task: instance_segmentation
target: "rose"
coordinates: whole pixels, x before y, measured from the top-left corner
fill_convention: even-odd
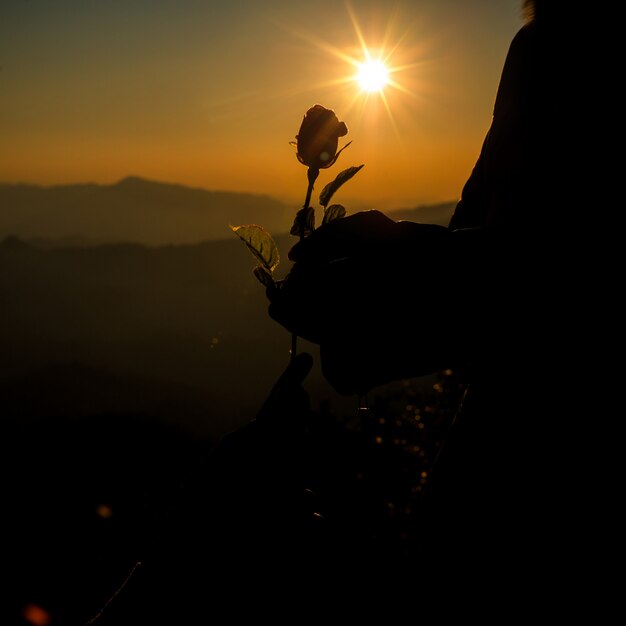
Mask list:
[[[290,233],[302,239],[314,230],[314,224],[315,216],[313,207],[309,206],[313,188],[321,169],[330,168],[336,161],[340,154],[352,142],[348,143],[338,151],[338,138],[345,136],[348,132],[346,124],[339,121],[334,111],[316,103],[305,113],[295,142],[289,142],[297,147],[296,153],[299,162],[307,167],[308,186],[304,205],[297,213]],[[335,215],[335,211],[326,215],[327,202],[322,202],[325,210],[325,217]],[[339,182],[336,187],[340,186],[344,182]],[[340,212],[336,214],[337,218],[341,216]],[[328,199],[335,192],[331,191]]]
[[[313,188],[321,169],[329,168],[334,164],[342,151],[349,146],[351,141],[338,150],[338,139],[349,133],[346,124],[339,121],[334,111],[317,104],[307,110],[296,138],[298,142],[290,141],[297,147],[297,160],[308,168],[307,173],[308,183],[304,207],[297,211],[290,233],[303,239],[315,230],[315,210],[310,204]],[[269,289],[275,290],[279,287],[274,279],[273,273],[280,260],[278,249],[270,233],[257,223],[230,227],[245,243],[257,260],[258,264],[253,271],[257,279]],[[333,181],[327,184],[320,194],[319,200],[324,210],[322,225],[345,216],[346,210],[342,205],[336,204],[330,205],[330,201],[336,191],[355,175],[364,165],[348,167],[338,174]],[[296,334],[292,333],[291,359],[296,357]]]
[[[337,151],[338,145],[338,138],[345,136],[348,132],[346,124],[339,121],[333,110],[325,108],[317,103],[307,111],[304,117],[298,133],[296,137],[297,157],[300,162],[313,170],[326,169],[335,163],[339,155],[349,144]]]

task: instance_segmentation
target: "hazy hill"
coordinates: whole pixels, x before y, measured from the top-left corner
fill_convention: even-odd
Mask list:
[[[192,243],[229,237],[228,224],[260,223],[273,232],[288,232],[293,219],[293,209],[270,197],[262,195],[208,190],[145,180],[137,177],[130,177],[112,185],[81,184],[46,187],[22,184],[0,184],[0,237],[13,235],[25,239],[61,240],[65,243],[94,243],[135,242],[151,245]]]
[[[136,244],[126,244],[41,250],[12,237],[0,243],[0,344],[3,356],[0,360],[0,395],[5,415],[80,415],[107,412],[124,412],[158,414],[205,433],[220,434],[251,419],[289,359],[290,334],[268,317],[264,288],[251,273],[256,261],[234,234],[231,239],[184,246],[146,247]],[[276,238],[282,253],[294,238]],[[317,372],[310,379],[311,385],[323,385]],[[279,268],[286,272],[288,263],[284,260]]]
[[[185,244],[230,238],[229,224],[258,223],[274,234],[288,232],[293,222],[294,208],[268,196],[255,194],[208,190],[129,177],[113,185],[80,184],[44,187],[24,184],[0,184],[0,238],[15,236],[35,243],[40,247],[56,247],[130,242],[151,245]],[[395,219],[405,219],[447,225],[454,206],[453,201],[414,208],[389,211]]]

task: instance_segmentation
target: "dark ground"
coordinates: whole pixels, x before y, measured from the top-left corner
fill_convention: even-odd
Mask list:
[[[2,423],[2,456],[5,467],[4,516],[6,601],[0,620],[5,626],[79,626],[94,616],[115,592],[136,563],[150,552],[172,510],[175,514],[181,486],[215,443],[150,415],[110,414],[75,416],[13,418],[10,406]],[[285,518],[293,514],[321,523],[300,526],[300,539],[312,546],[320,539],[320,528],[359,551],[397,563],[410,559],[419,538],[416,522],[420,499],[428,474],[463,388],[452,372],[433,378],[434,384],[427,392],[408,383],[392,395],[372,396],[370,410],[341,417],[321,408],[309,417],[306,493],[285,483],[275,484],[265,468],[302,459],[298,442],[285,437],[269,443],[253,438],[244,444],[251,447],[243,462],[236,466],[242,482],[257,481],[251,491],[226,495],[245,511],[246,498],[274,508],[273,515]],[[226,536],[213,536],[188,524],[187,546],[215,544],[216,553],[229,553],[222,541],[233,541],[235,531],[230,527]],[[201,475],[197,493],[203,493],[204,483],[219,482],[228,472],[228,462],[212,476]],[[281,522],[277,519],[272,532],[281,535]],[[301,553],[302,559],[316,558],[315,553]],[[223,482],[230,484],[231,474]]]

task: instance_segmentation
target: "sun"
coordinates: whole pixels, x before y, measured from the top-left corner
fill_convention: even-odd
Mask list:
[[[416,75],[426,63],[427,44],[415,35],[413,22],[402,19],[401,13],[393,11],[387,20],[379,21],[369,28],[367,38],[349,1],[345,0],[348,17],[354,33],[354,40],[339,47],[320,38],[317,34],[284,26],[289,33],[307,42],[324,54],[339,60],[341,64],[328,64],[326,60],[317,66],[324,68],[323,79],[319,82],[308,82],[306,89],[335,89],[342,99],[345,113],[355,109],[360,117],[367,116],[370,120],[378,119],[379,113],[384,109],[394,129],[399,136],[393,109],[402,114],[403,96],[413,99],[423,99],[424,80]]]
[[[381,92],[389,82],[389,71],[383,62],[379,60],[368,59],[366,62],[358,64],[358,70],[354,78],[362,91],[370,93]]]

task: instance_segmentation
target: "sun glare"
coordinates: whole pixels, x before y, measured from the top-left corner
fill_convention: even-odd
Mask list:
[[[354,33],[355,42],[339,47],[327,42],[310,32],[287,30],[308,42],[321,51],[338,59],[343,65],[332,66],[332,70],[328,71],[326,63],[318,65],[325,68],[323,81],[314,84],[315,89],[330,88],[341,90],[344,101],[342,108],[344,114],[356,107],[359,116],[368,115],[371,120],[378,119],[379,111],[384,109],[396,132],[400,136],[394,116],[402,112],[403,105],[400,95],[416,98],[422,97],[413,89],[416,84],[416,72],[424,63],[424,41],[420,42],[411,34],[413,27],[401,19],[401,15],[393,11],[384,23],[384,32],[380,32],[378,23],[367,38],[348,0],[346,0],[346,8]],[[349,71],[341,73],[346,65]],[[410,37],[412,44],[406,45]]]
[[[382,91],[389,82],[389,72],[384,63],[377,60],[369,60],[360,64],[355,78],[362,91],[371,93]]]

